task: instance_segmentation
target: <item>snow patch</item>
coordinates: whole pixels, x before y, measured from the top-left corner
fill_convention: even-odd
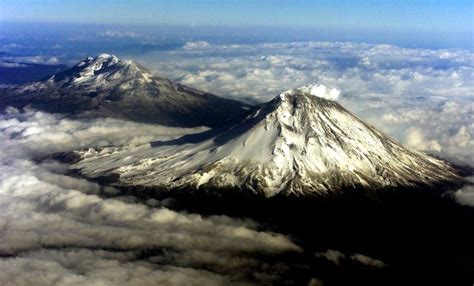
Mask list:
[[[99,55],[98,54],[97,58],[104,58],[106,59],[111,58],[115,58],[115,56],[108,54],[104,53]]]

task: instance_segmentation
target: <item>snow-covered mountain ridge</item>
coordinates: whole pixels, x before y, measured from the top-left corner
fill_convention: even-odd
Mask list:
[[[0,89],[0,108],[10,106],[22,108],[28,106],[45,111],[88,116],[105,116],[173,126],[193,127],[198,126],[219,126],[224,125],[229,121],[246,113],[249,106],[237,101],[223,98],[204,92],[155,76],[144,68],[134,62],[121,60],[115,56],[107,54],[102,54],[94,58],[87,57],[71,68],[39,81],[12,88]]]
[[[404,147],[359,119],[334,101],[328,100],[312,92],[314,87],[308,86],[298,89],[293,89],[283,93],[271,101],[262,105],[242,120],[217,134],[203,135],[201,140],[196,140],[200,135],[184,137],[180,140],[165,142],[154,142],[142,146],[83,150],[75,153],[83,160],[72,166],[87,177],[94,178],[113,175],[116,179],[114,184],[120,186],[144,186],[165,189],[236,189],[254,192],[269,197],[279,194],[326,194],[353,187],[373,190],[397,187],[433,186],[443,182],[458,179],[453,170],[443,162],[416,151]]]

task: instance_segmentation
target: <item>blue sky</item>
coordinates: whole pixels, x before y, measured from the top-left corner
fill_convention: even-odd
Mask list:
[[[281,1],[273,0],[252,1],[248,0],[173,0],[163,1],[139,0],[135,1],[111,0],[98,1],[86,0],[67,1],[57,0],[34,1],[30,0],[1,0],[0,5],[0,22],[35,22],[109,24],[133,24],[194,27],[207,26],[230,27],[259,27],[309,29],[321,29],[349,33],[366,33],[427,34],[434,39],[438,38],[453,37],[464,43],[459,45],[472,46],[473,16],[473,1],[455,0],[448,1],[422,0],[376,1],[372,0],[322,1],[285,0]]]

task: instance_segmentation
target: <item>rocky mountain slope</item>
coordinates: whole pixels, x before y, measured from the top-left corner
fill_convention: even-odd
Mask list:
[[[404,147],[359,119],[336,102],[312,95],[312,87],[308,86],[285,92],[255,110],[239,122],[219,132],[212,131],[166,142],[156,142],[136,147],[116,147],[83,150],[74,153],[79,160],[73,167],[86,176],[92,178],[108,177],[113,179],[115,186],[145,186],[168,190],[181,189],[244,190],[270,197],[280,194],[326,194],[349,188],[362,188],[370,190],[405,187],[431,186],[458,178],[450,167],[441,161],[419,152]]]
[[[69,69],[39,81],[15,87],[0,90],[0,108],[11,106],[22,108],[28,106],[45,111],[88,116],[106,116],[167,125],[191,127],[204,125],[213,127],[224,125],[233,119],[247,112],[249,106],[240,102],[223,98],[176,83],[164,78],[156,77],[142,67],[132,62],[121,60],[114,56],[105,53],[94,58],[88,57]]]

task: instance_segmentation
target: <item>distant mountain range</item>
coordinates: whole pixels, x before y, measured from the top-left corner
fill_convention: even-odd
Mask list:
[[[11,106],[22,108],[28,106],[37,109],[55,113],[64,113],[77,116],[104,116],[127,119],[136,121],[156,123],[171,126],[180,126],[191,127],[204,125],[212,127],[224,125],[233,119],[246,113],[250,106],[241,102],[220,97],[175,83],[167,79],[154,76],[144,68],[132,62],[121,60],[112,55],[103,54],[94,58],[88,57],[71,68],[40,80],[15,87],[0,89],[0,108]]]

